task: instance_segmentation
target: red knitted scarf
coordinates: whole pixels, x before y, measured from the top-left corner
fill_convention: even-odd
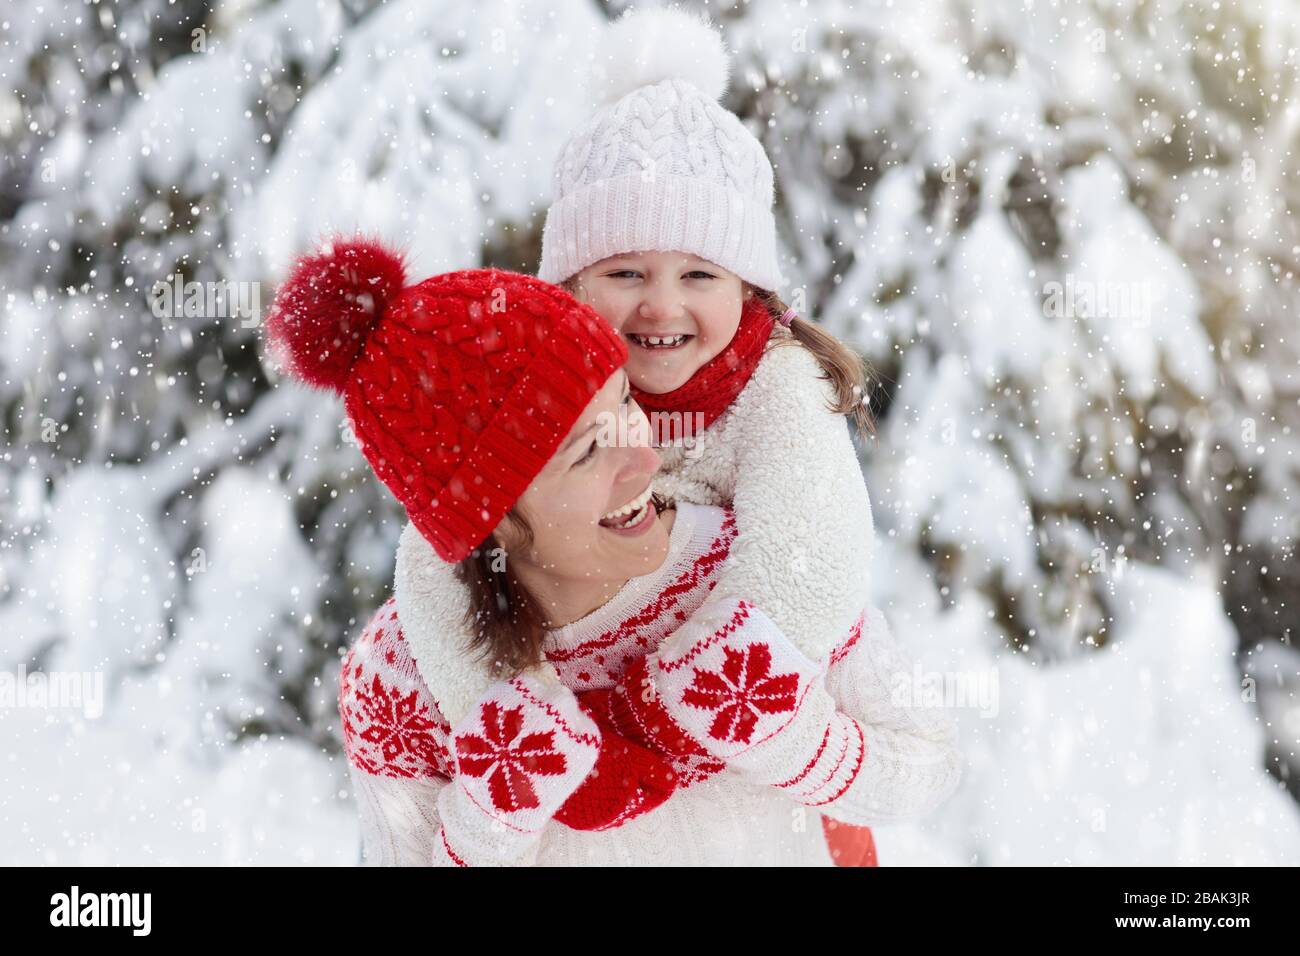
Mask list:
[[[758,296],[751,296],[743,307],[740,323],[732,340],[718,355],[703,366],[683,385],[668,393],[652,394],[631,386],[631,395],[657,428],[654,432],[660,445],[672,444],[680,437],[698,440],[698,431],[708,427],[726,410],[747,384],[762,355],[773,330],[775,318]]]

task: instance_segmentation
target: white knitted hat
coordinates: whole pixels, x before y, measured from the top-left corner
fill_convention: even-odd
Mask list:
[[[720,34],[702,18],[672,8],[629,12],[607,29],[591,72],[591,88],[598,112],[570,138],[557,158],[553,175],[553,200],[547,214],[538,278],[557,284],[607,256],[634,251],[686,251],[713,262],[762,289],[774,290],[785,284],[777,263],[772,166],[762,146],[735,115],[718,104],[728,82],[729,59]]]

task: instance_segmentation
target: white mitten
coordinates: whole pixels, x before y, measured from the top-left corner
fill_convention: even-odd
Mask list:
[[[534,861],[542,830],[572,792],[582,784],[600,754],[601,733],[596,723],[583,711],[575,695],[561,683],[552,665],[546,662],[511,679],[494,683],[472,711],[453,726],[449,745],[455,765],[452,783],[439,793],[438,806],[442,829],[434,848],[435,865],[528,865]]]
[[[794,719],[809,691],[822,676],[824,668],[805,656],[762,611],[745,601],[734,599],[720,604],[718,610],[699,614],[685,623],[650,658],[648,672],[660,704],[684,731],[715,757],[730,764],[761,743],[781,733]]]

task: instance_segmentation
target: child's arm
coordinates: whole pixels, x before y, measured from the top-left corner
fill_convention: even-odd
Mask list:
[[[534,865],[543,828],[587,777],[601,750],[601,732],[570,691],[541,670],[492,684],[470,712],[453,727],[443,717],[415,667],[394,621],[378,613],[343,661],[339,700],[345,746],[361,815],[365,861],[371,865]]]
[[[492,683],[511,677],[505,666],[483,660],[482,648],[474,647],[474,634],[466,622],[473,619],[471,592],[453,566],[441,560],[415,525],[408,522],[401,534],[396,556],[395,592],[388,618],[393,629],[402,624],[405,665],[430,695],[447,724],[457,723],[470,713]],[[621,825],[641,814],[647,813],[668,799],[676,784],[670,765],[602,725],[600,754],[595,769],[586,782],[571,794],[554,819],[570,829],[592,831]]]
[[[830,801],[821,808],[826,815],[847,822],[882,822],[927,813],[946,802],[959,785],[964,767],[957,722],[949,711],[924,697],[924,688],[916,686],[914,660],[895,639],[881,610],[871,606],[851,638],[833,652],[825,680],[826,689],[841,711],[853,718],[863,729],[868,757],[865,767],[868,782],[859,788],[865,799],[846,794],[847,799]],[[916,785],[911,793],[889,785],[889,781],[911,776]],[[855,815],[857,820],[843,816],[846,811]]]
[[[962,763],[955,722],[941,709],[918,699],[909,658],[893,640],[883,616],[875,608],[867,610],[863,628],[834,651],[828,664],[818,664],[801,654],[760,610],[732,600],[721,609],[725,617],[697,614],[652,654],[628,667],[604,703],[619,730],[669,754],[707,754],[724,762],[727,769],[755,783],[773,787],[800,805],[813,806],[834,819],[860,826],[925,816],[948,799],[961,779]]]
[[[904,658],[890,637],[882,615],[872,612],[871,638],[832,654],[868,604],[873,528],[869,499],[845,418],[826,408],[831,393],[812,354],[798,345],[780,345],[767,352],[720,432],[706,431],[689,462],[675,448],[664,456],[671,472],[659,485],[690,500],[694,489],[706,489],[719,500],[732,498],[738,534],[710,598],[672,639],[706,644],[711,632],[705,622],[726,620],[740,599],[759,608],[774,640],[802,661],[793,671],[802,675],[796,729],[728,766],[845,822],[863,824],[923,814],[946,799],[961,777],[955,723],[943,712],[890,705],[884,688]],[[668,752],[700,752],[695,736],[664,714],[642,707],[638,728],[624,727],[624,733],[654,739],[645,724],[655,722],[660,733],[654,745]],[[805,747],[808,732],[816,739],[803,759],[823,762],[789,772],[776,749]],[[624,696],[641,698],[651,659],[640,662],[643,677],[624,675]],[[811,661],[828,661],[824,681],[809,681]],[[737,634],[754,636],[753,622],[745,622]],[[634,704],[616,705],[626,719]],[[716,746],[703,751],[725,760]]]
[[[434,865],[474,866],[495,865],[534,865],[544,829],[571,795],[582,786],[601,754],[602,735],[599,728],[569,689],[544,667],[494,684],[469,714],[454,727],[449,739],[456,758],[456,771],[450,784],[438,794],[438,810],[441,826],[433,847]]]
[[[491,683],[452,728],[424,682],[389,605],[376,614],[345,659],[340,678],[340,710],[345,744],[364,833],[365,856],[380,865],[455,865],[456,858],[503,865],[530,865],[538,844],[513,838],[523,824],[518,814],[497,811],[492,799],[504,781],[530,789],[543,805],[550,796],[559,802],[546,816],[573,830],[599,830],[625,823],[667,801],[675,787],[670,764],[601,724],[593,724],[589,710],[560,683],[553,667],[546,663],[511,681]],[[524,753],[521,763],[553,769],[566,759],[569,764],[558,776],[523,780],[508,760],[504,773],[480,755],[510,730],[521,747],[549,738],[557,751],[567,752],[573,742],[592,736],[596,740],[595,766],[579,773],[588,756],[582,747],[579,761],[548,750]],[[484,840],[479,833],[485,811],[491,832],[511,835]],[[458,777],[458,768],[480,769],[479,780]],[[453,849],[462,843],[478,847],[477,852]]]
[[[733,504],[737,535],[717,586],[703,610],[732,598],[744,599],[761,608],[799,649],[815,660],[825,659],[868,603],[873,527],[870,500],[845,416],[831,412],[825,405],[831,393],[812,354],[799,345],[772,346],[737,400],[722,432],[705,431],[689,463],[668,455],[678,483],[704,482]]]

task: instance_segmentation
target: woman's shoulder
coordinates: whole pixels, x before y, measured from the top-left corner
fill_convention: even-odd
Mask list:
[[[397,617],[396,600],[392,596],[376,610],[342,660],[339,687],[339,708],[345,753],[350,763],[373,775],[404,778],[451,777],[452,760],[447,745],[451,730],[417,668]]]

